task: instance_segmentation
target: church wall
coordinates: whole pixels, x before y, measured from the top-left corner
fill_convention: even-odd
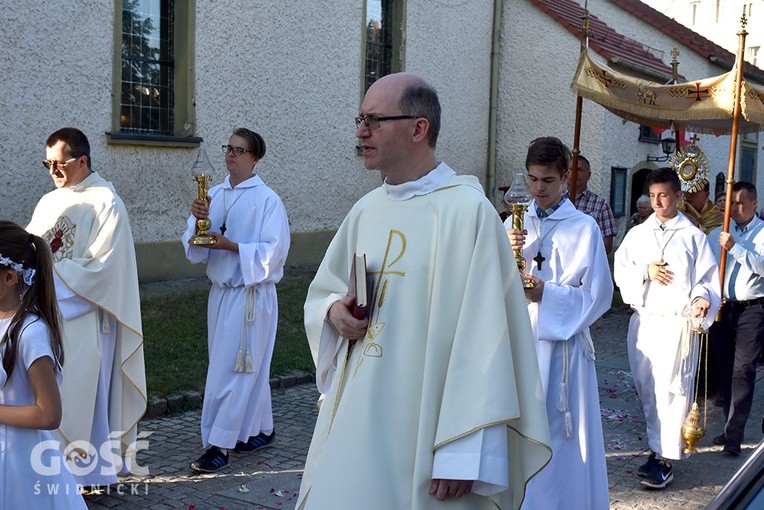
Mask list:
[[[487,157],[490,87],[490,67],[493,8],[493,1],[477,1],[466,2],[455,0],[446,1],[430,0],[413,1],[409,0],[407,18],[406,69],[423,75],[431,81],[438,91],[442,108],[442,125],[436,155],[459,173],[469,173],[477,176],[485,186]]]
[[[243,0],[222,2],[196,1],[195,75],[196,129],[213,167],[212,184],[220,183],[226,174],[221,148],[234,128],[242,126],[257,130],[266,139],[267,155],[257,167],[264,180],[282,197],[288,212],[295,247],[290,262],[319,262],[329,237],[320,233],[336,229],[354,202],[381,182],[378,173],[364,169],[362,159],[356,154],[353,118],[358,114],[361,98],[363,3],[349,0],[301,3],[280,2],[260,3],[256,9]],[[111,130],[114,2],[90,1],[50,5],[7,3],[1,13],[0,36],[14,43],[0,47],[5,79],[0,85],[4,129],[0,131],[0,153],[5,154],[6,170],[0,174],[0,216],[26,224],[39,197],[54,187],[42,164],[45,137],[58,128],[71,125],[82,129],[91,140],[93,168],[112,181],[128,207],[144,280],[179,271],[198,274],[181,259],[179,241],[196,187],[190,171],[198,149],[109,144],[105,133]],[[406,17],[406,69],[422,73],[437,86],[444,104],[444,125],[437,155],[456,168],[484,179],[492,1],[448,2],[429,1],[409,2]],[[58,22],[76,19],[80,29],[50,31]]]
[[[328,240],[355,201],[380,183],[378,173],[365,170],[355,148],[353,117],[358,114],[361,98],[363,2],[344,0],[329,2],[264,2],[255,9],[245,0],[221,2],[196,0],[195,76],[196,130],[214,168],[213,184],[220,183],[226,174],[221,148],[235,127],[245,126],[263,134],[268,150],[258,169],[264,180],[282,197],[288,212],[294,244],[288,263],[319,263]],[[42,164],[45,137],[62,126],[77,126],[90,137],[94,169],[113,182],[129,210],[143,279],[199,274],[201,267],[192,268],[184,261],[179,241],[196,187],[190,172],[197,148],[109,145],[105,132],[111,131],[115,1],[82,0],[50,4],[6,2],[0,12],[0,37],[11,43],[0,46],[4,80],[0,81],[0,151],[5,165],[0,175],[0,217],[26,224],[39,197],[54,187]],[[443,107],[443,123],[436,155],[461,173],[472,173],[486,185],[493,0],[419,0],[405,2],[405,69],[423,74],[438,88]],[[503,2],[497,137],[496,185],[511,183],[511,171],[522,170],[527,144],[537,136],[553,135],[572,145],[576,97],[568,89],[578,57],[579,41],[527,0]],[[633,168],[648,155],[662,155],[658,146],[637,142],[637,124],[624,122],[593,103],[584,100],[581,149],[592,163],[591,189],[604,196],[609,196],[611,166]],[[676,42],[604,0],[594,0],[589,9],[620,32],[669,53]],[[680,47],[680,71],[688,78],[723,73],[687,48]],[[726,170],[728,137],[702,136],[701,145],[711,159],[713,171]],[[501,196],[494,189],[487,194],[498,205]],[[76,29],[62,30],[69,20],[77,20]]]

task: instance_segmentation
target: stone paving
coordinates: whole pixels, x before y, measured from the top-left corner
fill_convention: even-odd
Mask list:
[[[229,466],[217,474],[193,475],[188,464],[202,453],[199,428],[200,414],[198,410],[161,418],[146,419],[140,423],[139,432],[147,434],[148,450],[138,452],[137,463],[148,470],[148,475],[122,478],[122,483],[85,497],[90,509],[158,509],[211,510],[228,509],[290,510],[294,508],[301,475],[316,416],[315,405],[318,393],[312,383],[274,390],[273,401],[277,437],[273,447],[249,454],[231,453]],[[646,458],[645,432],[641,406],[632,383],[626,354],[625,341],[628,312],[612,311],[594,325],[593,336],[598,353],[597,364],[610,489],[611,508],[618,510],[700,509],[705,507],[745,460],[762,437],[760,426],[764,412],[762,371],[758,377],[756,397],[741,457],[727,458],[711,442],[711,438],[721,432],[721,411],[709,404],[707,434],[699,443],[699,453],[674,465],[675,481],[663,491],[652,491],[641,488],[635,475],[636,470]]]

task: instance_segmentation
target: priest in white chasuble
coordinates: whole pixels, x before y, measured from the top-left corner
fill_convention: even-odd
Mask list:
[[[513,248],[523,250],[528,278],[535,286],[525,291],[535,338],[535,345],[546,401],[553,453],[551,464],[531,481],[522,508],[544,510],[576,508],[595,510],[610,508],[608,483],[593,342],[589,327],[610,308],[613,290],[605,246],[599,227],[593,218],[577,209],[562,195],[570,176],[570,151],[558,138],[544,137],[533,140],[529,146],[525,163],[532,199],[524,219],[525,232],[513,229],[511,217],[506,220],[505,227]]]
[[[137,425],[146,408],[146,388],[138,280],[133,238],[125,206],[111,184],[91,169],[90,146],[85,134],[74,128],[63,128],[50,135],[46,143],[46,165],[57,189],[41,197],[26,230],[47,239],[53,253],[56,294],[63,318],[66,360],[61,388],[63,417],[56,435],[62,440],[61,449],[66,449],[71,442],[78,441],[78,447],[90,443],[83,462],[74,465],[73,473],[78,484],[88,486],[106,485],[117,482],[117,471],[122,463],[111,457],[111,435],[115,432],[123,451],[136,441]]]
[[[549,462],[548,428],[528,317],[519,275],[498,215],[474,176],[460,176],[433,156],[440,122],[440,104],[434,88],[416,74],[400,73],[383,77],[370,87],[356,122],[366,168],[382,170],[386,183],[358,201],[340,226],[310,287],[305,305],[306,330],[316,365],[318,389],[327,396],[321,406],[296,507],[302,509],[518,509],[528,481]],[[351,258],[360,253],[366,254],[370,294],[367,318],[357,319],[352,314],[352,298],[347,297]]]
[[[720,305],[720,287],[717,263],[705,235],[677,210],[682,188],[675,170],[664,168],[652,171],[647,179],[653,214],[629,231],[615,254],[614,277],[625,303],[629,304],[635,312],[630,319],[627,343],[630,366],[636,389],[642,402],[646,420],[648,445],[652,453],[638,471],[642,486],[661,490],[674,479],[672,461],[683,459],[682,424],[693,401],[697,363],[697,339],[690,329],[695,325],[708,329],[713,322]]]

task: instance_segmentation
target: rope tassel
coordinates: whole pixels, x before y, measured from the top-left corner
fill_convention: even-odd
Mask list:
[[[559,386],[558,404],[557,409],[563,413],[564,425],[564,436],[569,439],[573,436],[573,425],[572,414],[569,408],[569,355],[568,340],[563,343],[563,366],[562,381]]]
[[[559,386],[558,402],[557,406],[557,410],[563,412],[568,411],[568,386],[566,382],[561,382]]]
[[[245,372],[250,373],[254,372],[249,346],[250,342],[249,334],[251,325],[254,323],[255,315],[255,300],[256,286],[252,285],[246,289],[245,321],[242,324],[242,333],[240,336],[240,348],[237,355],[234,368],[234,372]]]
[[[565,434],[565,438],[571,438],[573,435],[573,424],[572,415],[570,411],[566,411],[564,414]]]

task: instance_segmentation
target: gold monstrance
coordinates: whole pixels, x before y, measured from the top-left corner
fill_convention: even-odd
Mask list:
[[[208,158],[204,149],[200,148],[195,162],[192,169],[192,173],[198,186],[198,198],[206,201],[207,197],[210,179],[210,175],[213,170]],[[211,226],[210,218],[197,218],[196,222],[197,234],[190,238],[189,244],[202,246],[215,244],[217,240],[207,232]]]
[[[523,171],[517,171],[511,186],[504,196],[504,201],[507,206],[507,213],[512,215],[512,228],[520,231],[524,230],[524,215],[528,208],[528,204],[531,199],[530,192],[525,182],[525,177]],[[523,285],[524,289],[530,289],[535,287],[535,283],[524,274],[526,263],[522,253],[522,248],[514,249],[513,250],[517,265],[522,277]]]

